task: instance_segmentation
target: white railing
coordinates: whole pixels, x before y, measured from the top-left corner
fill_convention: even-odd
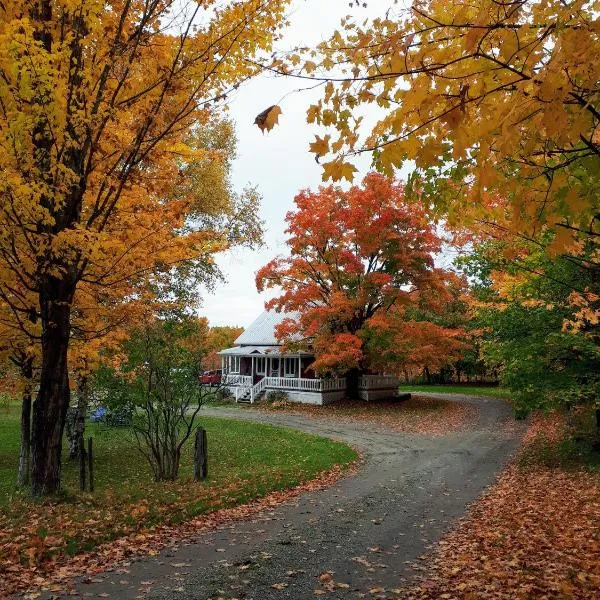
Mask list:
[[[261,381],[265,381],[265,386],[269,388],[282,389],[288,389],[302,391],[331,391],[344,390],[346,387],[346,379],[320,379],[298,378],[274,377],[266,377]]]
[[[248,376],[230,373],[222,376],[222,384],[227,385],[234,385],[238,386],[247,387],[252,385],[253,376]]]
[[[266,386],[266,377],[264,377],[254,385],[252,386],[251,390],[251,394],[250,398],[252,404],[253,403],[255,398],[257,398],[264,390]]]
[[[364,375],[359,378],[359,389],[381,389],[396,388],[399,386],[399,382],[398,378],[394,376],[374,375]]]
[[[321,379],[322,387],[322,391],[339,391],[346,390],[347,386],[347,382],[345,378],[330,378],[328,379]]]

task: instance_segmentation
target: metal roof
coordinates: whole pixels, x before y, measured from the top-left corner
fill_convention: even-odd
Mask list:
[[[220,351],[219,354],[228,355],[250,355],[254,354],[265,355],[279,355],[281,350],[281,346],[237,346],[232,348],[231,348]]]
[[[281,346],[281,342],[275,337],[275,327],[283,322],[284,319],[290,318],[295,319],[298,317],[297,313],[287,313],[272,311],[265,311],[249,325],[247,329],[235,340],[235,344],[241,346]]]

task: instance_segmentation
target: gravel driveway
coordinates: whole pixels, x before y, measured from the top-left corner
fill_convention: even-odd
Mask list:
[[[517,449],[522,428],[512,420],[507,405],[498,399],[452,395],[452,400],[475,404],[478,409],[478,419],[469,429],[440,437],[395,433],[373,425],[347,424],[298,416],[228,408],[202,409],[205,415],[239,418],[284,425],[341,440],[361,449],[366,459],[356,475],[342,480],[329,489],[302,495],[293,502],[244,522],[200,535],[195,541],[131,563],[125,570],[95,576],[92,583],[78,583],[76,590],[85,597],[269,600],[273,599],[346,598],[397,598],[392,590],[402,587],[419,569],[419,558],[465,511],[466,505],[478,496]]]

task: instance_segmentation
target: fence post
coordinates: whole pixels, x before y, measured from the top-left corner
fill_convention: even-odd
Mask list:
[[[77,433],[77,443],[79,459],[79,475],[80,491],[85,491],[86,483],[86,458],[85,445],[84,438],[82,433]]]
[[[195,435],[194,462],[194,479],[197,481],[205,480],[208,474],[207,461],[207,433],[205,429],[201,427],[197,427]]]
[[[88,441],[88,459],[89,481],[89,491],[92,492],[94,491],[94,482],[93,459],[93,438],[89,436]]]

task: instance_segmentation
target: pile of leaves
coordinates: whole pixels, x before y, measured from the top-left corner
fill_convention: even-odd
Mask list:
[[[341,477],[352,473],[358,464],[358,460],[348,465],[336,465],[311,480],[286,490],[272,492],[263,497],[239,506],[219,509],[179,523],[164,524],[146,528],[133,524],[128,534],[101,545],[88,552],[70,556],[64,540],[57,536],[38,535],[31,539],[25,532],[19,536],[14,527],[9,527],[5,518],[0,521],[0,598],[26,590],[37,590],[64,591],[69,588],[69,581],[83,574],[90,577],[136,556],[155,555],[163,548],[191,540],[199,533],[255,516],[282,503],[291,501],[301,494],[330,486]],[[30,506],[30,527],[25,530],[38,528],[38,533],[43,533],[40,515]],[[29,546],[26,563],[18,558],[22,551],[18,544],[26,539]],[[134,524],[146,512],[141,504],[137,511],[128,506]],[[73,522],[65,517],[63,521],[63,527],[76,526]],[[96,524],[91,511],[88,526],[93,530]],[[215,491],[221,495],[235,491],[222,489]],[[65,510],[53,510],[55,518]],[[48,501],[40,506],[48,506]]]
[[[541,460],[537,450],[543,444],[556,448],[564,435],[564,420],[555,414],[545,417],[537,415],[526,437],[521,457],[504,471],[497,482],[471,509],[469,514],[456,529],[439,543],[431,570],[421,584],[401,593],[403,598],[435,599],[444,598],[486,598],[503,599],[540,597],[549,598],[591,598],[597,595],[600,583],[600,473],[585,468],[569,469],[549,465],[547,461]]]
[[[248,410],[255,409],[282,412],[314,418],[334,420],[340,422],[368,423],[386,427],[394,431],[430,435],[443,435],[466,428],[476,420],[478,411],[473,405],[449,400],[416,396],[412,395],[410,399],[366,402],[358,400],[346,400],[323,406],[283,403],[258,404]]]

